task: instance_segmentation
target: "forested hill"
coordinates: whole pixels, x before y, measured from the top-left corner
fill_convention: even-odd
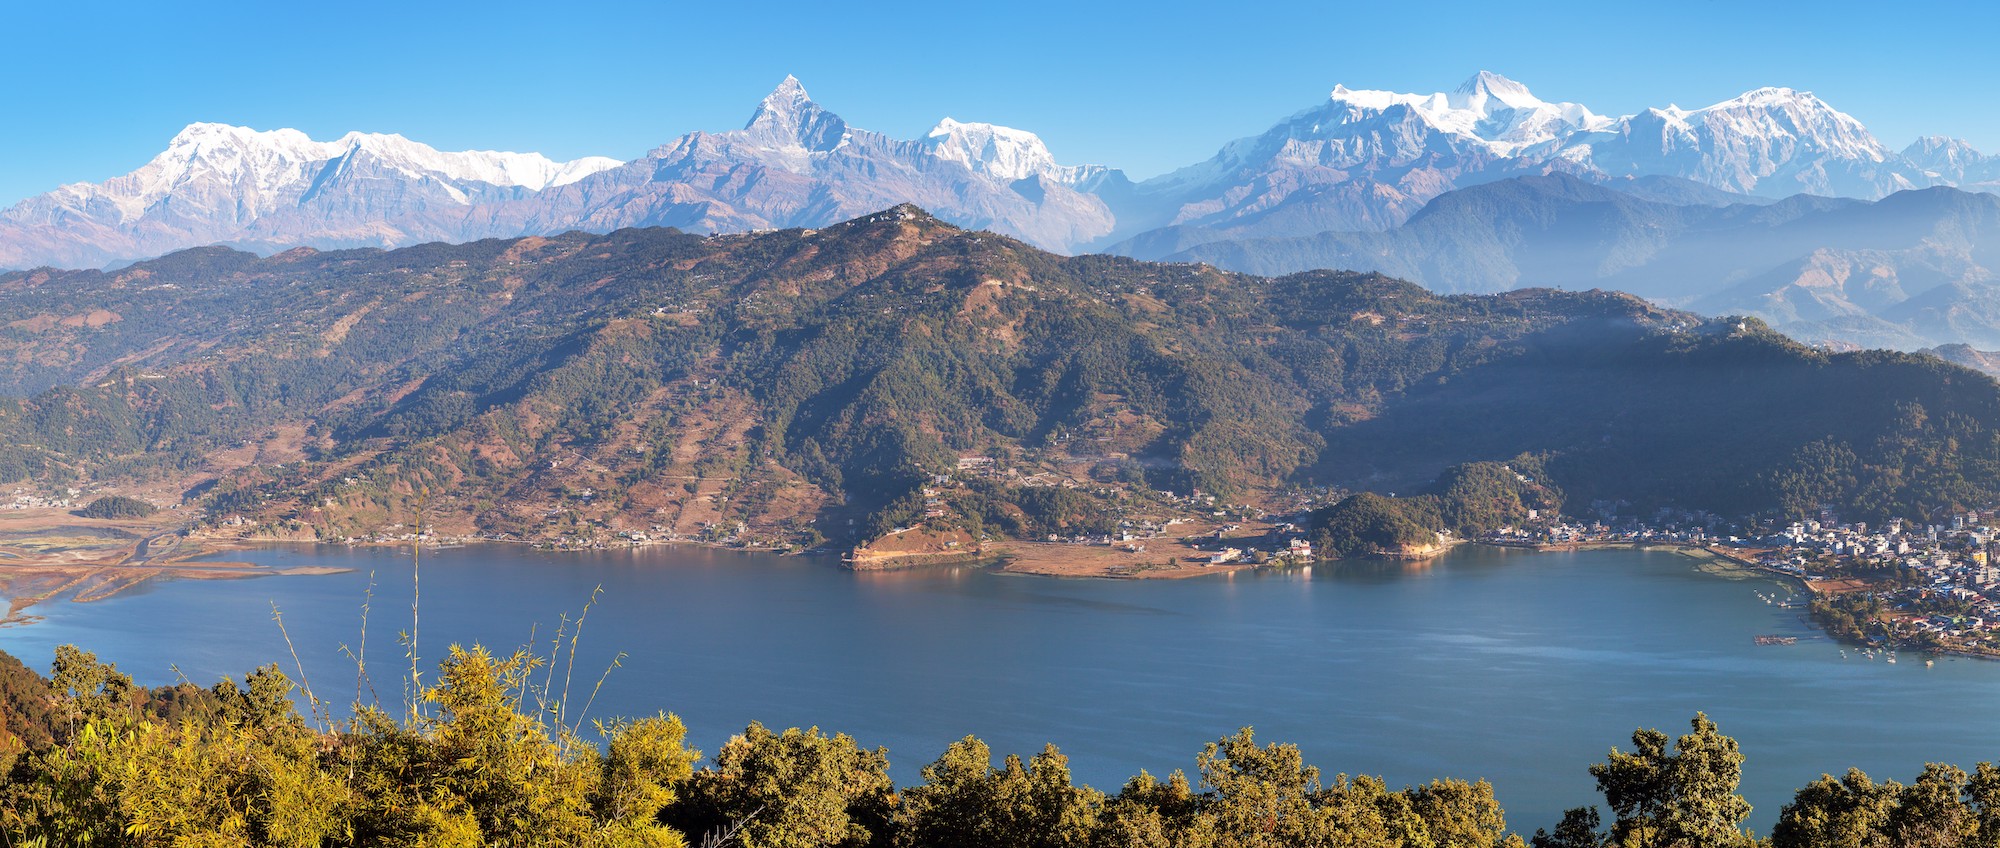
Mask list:
[[[1574,503],[1600,499],[1731,512],[1800,512],[1828,502],[1858,514],[1916,514],[2000,497],[2000,394],[1989,377],[1924,356],[1815,352],[1750,321],[1705,321],[1617,293],[1532,290],[1448,298],[1381,276],[1318,271],[1272,279],[1101,256],[1059,257],[989,233],[959,231],[907,206],[826,228],[704,238],[663,229],[344,252],[297,250],[266,258],[215,248],[188,251],[113,272],[36,270],[0,276],[0,443],[0,479],[46,486],[92,480],[196,503],[212,520],[268,532],[338,539],[402,526],[420,489],[440,531],[580,538],[639,532],[847,544],[929,516],[991,534],[1042,534],[1103,506],[1196,489],[1246,501],[1299,482],[1410,491],[1462,462],[1531,461]],[[940,508],[917,492],[964,467],[983,469]]]

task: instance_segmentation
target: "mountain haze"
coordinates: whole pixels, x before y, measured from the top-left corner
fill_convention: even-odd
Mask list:
[[[1401,227],[1379,232],[1331,232],[1296,238],[1211,242],[1155,258],[1205,262],[1248,273],[1281,274],[1316,268],[1376,270],[1447,292],[1492,292],[1527,286],[1616,289],[1707,314],[1756,314],[1797,338],[1909,350],[1960,341],[1992,348],[2000,339],[2000,197],[1942,187],[1897,193],[1876,201],[1799,195],[1772,203],[1713,206],[1660,202],[1565,175],[1504,180],[1440,195]]]

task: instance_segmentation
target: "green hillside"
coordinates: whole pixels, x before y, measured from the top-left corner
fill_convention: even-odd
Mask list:
[[[921,510],[924,482],[979,462],[979,504],[946,518],[1009,534],[1072,526],[1037,488],[1073,486],[1091,504],[1199,490],[1240,502],[1302,484],[1417,493],[1456,465],[1480,461],[1536,462],[1567,500],[1791,515],[1829,503],[1858,515],[1913,515],[2000,498],[2000,393],[1988,377],[1925,356],[1813,351],[1752,322],[1705,321],[1616,293],[1527,290],[1487,296],[1441,296],[1383,276],[1319,271],[1272,279],[1101,256],[1058,257],[988,233],[958,231],[909,206],[820,230],[702,238],[665,229],[273,257],[202,248],[112,272],[47,270],[0,275],[0,417],[0,482],[115,481],[178,491],[215,522],[294,537],[343,538],[401,525],[424,490],[430,524],[442,531],[552,540],[659,531],[799,544],[859,542]]]

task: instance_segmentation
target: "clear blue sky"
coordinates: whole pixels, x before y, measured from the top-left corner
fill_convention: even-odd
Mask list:
[[[189,121],[219,121],[261,128],[295,127],[324,140],[352,129],[397,132],[443,149],[535,150],[560,158],[597,154],[629,159],[685,131],[733,129],[784,74],[798,74],[816,100],[861,127],[915,138],[943,115],[1038,131],[1065,163],[1103,162],[1145,177],[1205,158],[1221,145],[1319,101],[1334,84],[1411,91],[1447,90],[1482,67],[1516,78],[1545,99],[1579,101],[1604,114],[1625,114],[1651,105],[1701,106],[1765,84],[1812,90],[1900,149],[1919,134],[1959,135],[1985,151],[2000,150],[2000,62],[1990,44],[2000,16],[1986,3],[1908,4],[1680,2],[1666,3],[1242,3],[942,2],[783,3],[730,1],[434,4],[364,0],[317,5],[191,1],[187,3],[12,3],[1,38],[9,80],[0,90],[0,204],[77,180],[101,180],[137,168]]]

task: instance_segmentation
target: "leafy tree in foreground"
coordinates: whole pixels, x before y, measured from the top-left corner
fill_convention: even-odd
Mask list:
[[[1539,827],[1529,843],[1535,848],[1600,848],[1605,842],[1605,838],[1599,831],[1601,821],[1599,811],[1594,807],[1580,807],[1567,810],[1552,835]]]
[[[104,846],[206,845],[275,846],[683,846],[680,834],[660,824],[657,815],[687,778],[697,753],[684,748],[681,722],[666,716],[604,726],[605,752],[546,722],[544,711],[522,709],[535,659],[520,653],[503,659],[453,646],[437,684],[422,693],[438,712],[400,723],[379,710],[364,708],[342,733],[328,733],[301,718],[291,702],[294,686],[273,665],[256,671],[240,687],[226,679],[180,718],[161,722],[141,702],[128,676],[69,646],[59,650],[51,693],[62,717],[58,741],[17,761],[0,790],[0,833],[9,845]]]
[[[847,734],[824,735],[816,728],[775,733],[755,722],[723,745],[712,767],[693,773],[680,802],[666,812],[669,820],[689,834],[723,833],[742,823],[735,837],[746,848],[817,848],[821,846],[863,846],[877,843],[886,830],[894,802],[886,749],[863,750]]]
[[[923,769],[924,784],[909,789],[904,796],[898,845],[907,848],[950,845],[966,848],[1080,848],[1089,844],[1103,797],[1093,789],[1073,786],[1065,757],[1051,744],[1024,765],[1018,755],[1009,755],[998,770],[992,766],[990,747],[970,735],[948,747],[937,761]]]
[[[1569,810],[1552,833],[1538,830],[1530,843],[1509,832],[1489,783],[1442,779],[1398,790],[1371,776],[1322,778],[1293,745],[1259,744],[1248,728],[1207,745],[1196,757],[1196,782],[1177,770],[1163,781],[1141,771],[1113,798],[1073,782],[1067,759],[1052,745],[1032,757],[1006,756],[996,768],[992,749],[972,736],[954,743],[900,796],[888,776],[887,754],[814,729],[774,732],[754,722],[698,772],[680,720],[669,715],[597,723],[601,748],[560,723],[533,680],[539,657],[455,647],[405,719],[368,706],[336,731],[296,712],[293,684],[273,665],[207,690],[146,690],[94,655],[66,646],[58,651],[36,742],[0,780],[0,846],[282,846],[286,848],[534,846],[685,848],[683,829],[745,848],[1533,848],[1748,848],[1757,844],[1741,827],[1751,808],[1737,792],[1743,759],[1737,745],[1701,713],[1677,740],[1655,730],[1636,730],[1631,751],[1614,750],[1590,770],[1613,816],[1607,824],[1594,806]],[[1931,763],[1909,784],[1873,780],[1857,769],[1809,783],[1782,809],[1769,848],[1986,848],[2000,843],[2000,768],[1982,762],[1972,771]]]
[[[1752,808],[1738,793],[1743,758],[1734,739],[1723,735],[1705,714],[1697,713],[1691,722],[1692,732],[1675,740],[1673,752],[1668,751],[1668,736],[1656,730],[1643,729],[1633,732],[1634,751],[1626,753],[1613,748],[1605,762],[1591,766],[1591,772],[1615,817],[1610,832],[1610,844],[1627,848],[1718,848],[1751,845],[1752,839],[1741,829]]]

